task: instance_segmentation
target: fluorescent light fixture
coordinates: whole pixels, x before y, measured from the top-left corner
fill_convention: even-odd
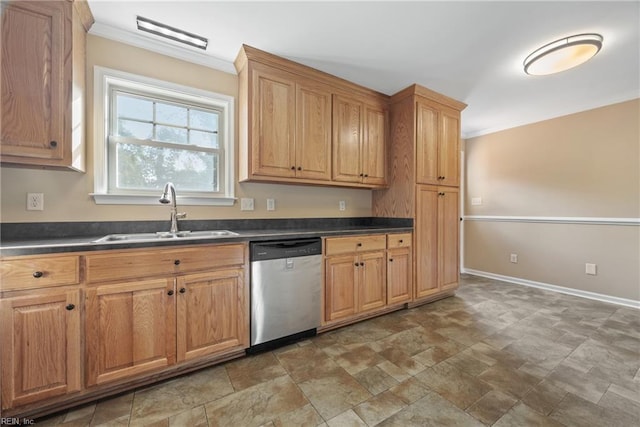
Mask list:
[[[603,37],[598,34],[593,33],[589,34],[580,34],[560,39],[546,45],[536,50],[524,59],[524,72],[531,75],[547,75],[561,72],[570,69],[587,61],[597,54],[602,47]]]
[[[136,19],[138,29],[144,31],[163,37],[179,42],[187,44],[201,49],[206,50],[208,43],[208,39],[155,21],[139,16]]]

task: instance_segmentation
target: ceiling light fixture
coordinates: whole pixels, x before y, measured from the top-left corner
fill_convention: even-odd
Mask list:
[[[546,45],[536,50],[524,59],[524,72],[531,75],[547,75],[561,72],[570,69],[587,61],[597,54],[602,46],[603,38],[600,34],[591,33],[589,34],[580,34],[560,39]]]
[[[161,23],[137,15],[136,20],[138,30],[144,31],[163,37],[179,42],[187,44],[201,49],[206,50],[208,43],[208,39]]]

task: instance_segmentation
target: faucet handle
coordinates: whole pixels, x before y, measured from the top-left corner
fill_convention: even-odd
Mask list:
[[[187,213],[185,212],[181,212],[183,213],[176,213],[175,218],[178,219],[183,219],[187,217]]]

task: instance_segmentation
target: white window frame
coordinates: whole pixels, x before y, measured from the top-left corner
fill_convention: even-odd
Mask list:
[[[129,191],[117,192],[109,192],[109,167],[108,163],[110,110],[109,96],[113,87],[128,89],[153,96],[177,99],[183,102],[209,106],[222,111],[219,124],[221,137],[219,143],[224,156],[219,160],[224,169],[220,177],[220,192],[216,195],[177,195],[177,203],[181,205],[201,205],[232,206],[235,202],[234,189],[235,185],[234,154],[234,118],[235,110],[233,97],[121,71],[94,66],[94,192],[90,194],[94,199],[96,204],[129,204],[142,205],[157,204],[160,194],[138,193]]]

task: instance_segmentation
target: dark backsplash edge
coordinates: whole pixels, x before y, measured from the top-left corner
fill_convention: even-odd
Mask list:
[[[179,221],[180,229],[193,231],[226,229],[235,231],[256,230],[282,230],[315,229],[366,227],[413,227],[413,220],[408,218],[350,217],[346,218],[293,218],[271,219],[232,219],[210,220],[183,220]],[[97,236],[110,234],[154,232],[168,230],[170,226],[170,221],[105,221],[103,222],[45,222],[23,223],[0,223],[0,240],[6,241],[51,238],[62,238],[92,236]]]

